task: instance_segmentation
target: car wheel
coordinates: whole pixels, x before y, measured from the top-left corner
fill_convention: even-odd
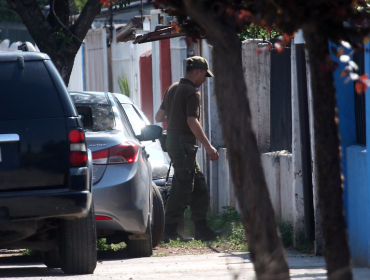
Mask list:
[[[88,215],[84,218],[72,220],[62,220],[60,226],[60,252],[61,268],[65,274],[91,274],[95,269],[97,261],[97,252],[96,231],[93,201],[92,203]]]
[[[153,196],[153,207],[152,228],[152,242],[153,248],[157,246],[161,242],[164,230],[165,223],[164,208],[161,194],[158,188],[154,182],[152,182]]]
[[[59,253],[59,249],[57,245],[55,248],[49,251],[43,252],[42,253],[42,259],[44,264],[49,268],[60,268],[61,266],[60,258]]]
[[[148,225],[146,235],[147,236],[144,240],[144,238],[136,239],[130,239],[130,237],[129,237],[127,242],[128,242],[127,246],[128,256],[132,258],[146,257],[150,257],[153,253],[152,238],[150,220],[148,217]]]

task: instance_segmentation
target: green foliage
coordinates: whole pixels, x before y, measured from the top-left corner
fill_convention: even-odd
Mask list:
[[[122,242],[118,244],[106,244],[106,238],[101,238],[97,240],[97,250],[100,251],[117,251],[125,249],[128,246],[123,242]]]
[[[277,222],[282,241],[285,248],[290,248],[294,247],[294,248],[302,253],[309,254],[314,252],[314,245],[313,241],[309,240],[306,239],[303,231],[298,231],[295,236],[294,238],[293,235],[293,227],[291,223],[283,221],[281,219]]]
[[[60,29],[56,32],[54,34],[59,42],[60,42],[63,48],[67,47],[67,45],[69,45],[73,43],[73,41],[71,37],[70,37],[66,34],[66,30],[62,27],[60,27]]]
[[[305,237],[305,233],[302,231],[298,231],[298,233],[296,233],[295,240],[295,248],[299,251],[306,254],[313,254],[314,252],[314,241],[306,239]]]
[[[253,39],[269,39],[277,37],[284,34],[283,33],[283,32],[277,30],[274,28],[270,33],[266,28],[262,28],[254,24],[245,27],[243,31],[241,33],[237,33],[240,40]]]
[[[280,236],[282,240],[283,244],[285,248],[288,248],[293,246],[293,227],[291,223],[290,222],[286,222],[280,219],[277,223],[278,223],[279,233],[280,231]]]
[[[130,90],[128,80],[126,75],[122,74],[122,75],[117,77],[118,84],[120,89],[121,93],[129,97],[130,95]]]
[[[22,251],[22,256],[36,256],[41,254],[41,252],[39,251],[34,250],[30,249],[26,249]]]

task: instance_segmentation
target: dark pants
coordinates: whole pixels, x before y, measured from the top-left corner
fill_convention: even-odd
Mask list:
[[[168,134],[167,137],[167,150],[173,164],[174,172],[170,194],[166,205],[165,214],[165,222],[167,225],[178,224],[182,218],[187,205],[190,205],[191,214],[191,218],[193,222],[207,219],[206,216],[209,206],[209,198],[207,186],[205,178],[201,171],[196,158],[197,145],[196,147],[196,138],[193,136],[184,136]]]

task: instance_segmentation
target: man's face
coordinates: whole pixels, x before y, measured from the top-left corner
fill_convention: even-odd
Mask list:
[[[206,70],[200,69],[196,69],[197,73],[195,85],[197,87],[201,86],[205,81],[206,79],[206,74],[207,74]]]

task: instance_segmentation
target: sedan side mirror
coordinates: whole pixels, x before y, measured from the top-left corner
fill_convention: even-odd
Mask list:
[[[154,140],[159,138],[162,134],[163,129],[162,128],[162,127],[155,125],[148,125],[141,129],[141,135],[138,135],[136,136],[139,141],[154,141]]]

